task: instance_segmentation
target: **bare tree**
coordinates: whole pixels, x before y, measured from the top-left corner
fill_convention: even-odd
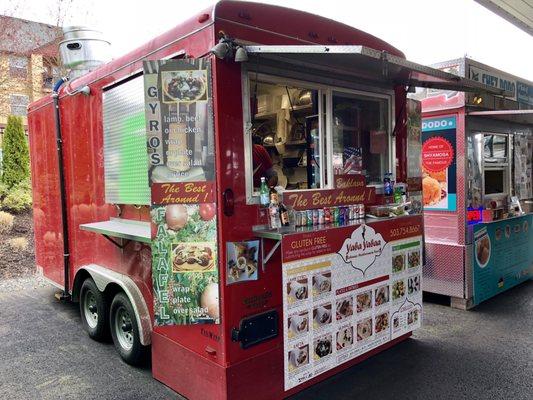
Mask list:
[[[0,109],[2,103],[7,104],[13,79],[13,71],[18,70],[9,64],[16,64],[16,57],[20,58],[21,63],[30,63],[32,54],[42,55],[43,59],[42,66],[34,68],[31,72],[32,76],[26,76],[27,79],[31,79],[38,74],[42,75],[44,80],[48,85],[52,84],[54,79],[65,72],[60,70],[61,63],[59,57],[58,46],[62,36],[62,27],[65,23],[69,23],[74,15],[79,20],[90,21],[89,8],[90,2],[78,0],[48,0],[37,4],[21,0],[5,0],[0,7]],[[31,16],[27,19],[33,19],[32,14],[38,14],[39,23],[19,18]],[[34,92],[33,98],[38,94]]]

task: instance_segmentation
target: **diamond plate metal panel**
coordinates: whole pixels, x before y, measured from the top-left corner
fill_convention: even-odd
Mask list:
[[[104,150],[105,194],[106,202],[121,204],[150,204],[150,191],[148,181],[148,164],[146,142],[144,92],[143,80],[140,76],[110,89],[104,93],[103,100]]]
[[[460,245],[454,245],[438,243],[434,243],[426,241],[425,246],[425,263],[423,272],[424,282],[424,291],[460,298],[464,298],[465,294],[464,266],[465,260],[465,247]]]

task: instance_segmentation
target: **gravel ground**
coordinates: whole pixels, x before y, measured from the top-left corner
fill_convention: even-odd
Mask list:
[[[432,303],[426,303],[423,327],[410,339],[294,396],[293,400],[409,399],[530,400],[533,389],[533,281],[529,281],[467,312]],[[95,343],[82,331],[77,305],[57,302],[53,296],[55,289],[34,278],[0,282],[0,399],[59,399],[66,398],[93,399],[174,399],[180,397],[165,386],[152,379],[149,367],[142,369],[133,368],[121,362],[110,343]]]

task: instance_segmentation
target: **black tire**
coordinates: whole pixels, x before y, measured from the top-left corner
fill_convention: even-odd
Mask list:
[[[149,353],[149,347],[141,344],[138,324],[134,310],[127,296],[123,292],[119,292],[115,296],[111,304],[109,318],[109,323],[111,334],[115,348],[123,360],[127,363],[134,366],[143,364],[147,360]]]
[[[82,284],[80,291],[79,304],[82,323],[85,330],[92,339],[99,341],[103,341],[109,338],[109,319],[108,315],[109,307],[106,297],[97,287],[95,283],[91,278],[87,278]]]

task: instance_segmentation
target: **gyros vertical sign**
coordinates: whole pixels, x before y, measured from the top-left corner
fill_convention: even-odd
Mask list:
[[[211,63],[208,59],[194,60],[173,60],[149,61],[144,62],[145,102],[149,181],[151,189],[152,251],[152,271],[154,302],[154,323],[156,325],[216,324],[220,323],[217,230],[214,167],[214,134],[211,81]]]

